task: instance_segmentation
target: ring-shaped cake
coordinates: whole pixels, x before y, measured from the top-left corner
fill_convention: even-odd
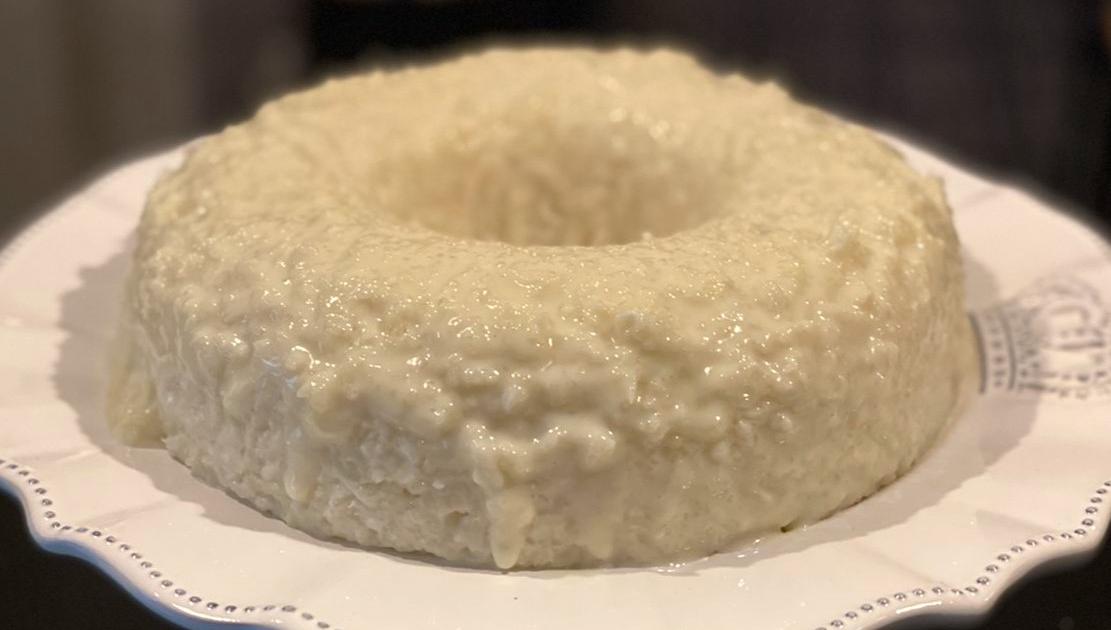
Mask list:
[[[793,101],[775,86],[713,73],[681,53],[539,48],[490,50],[437,64],[346,77],[265,105],[252,120],[203,140],[151,192],[138,231],[112,394],[111,424],[128,443],[161,443],[199,477],[310,533],[500,568],[652,563],[712,553],[749,536],[817,520],[876,491],[912,466],[955,415],[973,370],[974,352],[964,308],[959,246],[942,189],[865,130]]]

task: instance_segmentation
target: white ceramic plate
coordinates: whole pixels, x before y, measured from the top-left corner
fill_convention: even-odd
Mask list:
[[[365,550],[308,537],[199,482],[161,450],[134,450],[117,445],[104,427],[105,343],[112,332],[131,232],[152,179],[180,159],[180,151],[141,160],[107,176],[42,218],[3,252],[0,267],[0,485],[22,500],[35,539],[48,550],[84,556],[126,586],[138,599],[175,621],[198,627],[218,620],[295,628],[500,629],[702,628],[869,629],[898,618],[934,613],[963,615],[983,612],[1017,578],[1050,559],[1092,552],[1107,529],[1105,498],[1111,497],[1111,360],[1109,311],[1111,254],[1098,235],[1019,192],[991,184],[904,145],[916,167],[945,179],[966,251],[969,301],[984,349],[984,386],[980,396],[939,445],[911,473],[866,501],[821,523],[695,562],[665,568],[501,573],[448,567],[407,556]]]

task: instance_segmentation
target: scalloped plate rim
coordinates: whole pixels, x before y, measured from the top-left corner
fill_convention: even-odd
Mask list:
[[[267,609],[262,605],[235,605],[234,617],[224,608],[230,605],[220,601],[212,608],[208,599],[193,603],[188,600],[175,601],[170,590],[144,586],[147,572],[153,568],[140,566],[125,542],[111,544],[114,538],[107,530],[96,535],[75,534],[80,524],[67,524],[52,516],[54,510],[39,503],[44,496],[33,491],[46,485],[20,483],[35,479],[30,469],[0,454],[0,490],[12,495],[20,505],[33,540],[47,552],[80,558],[103,572],[138,601],[171,622],[193,627],[210,627],[245,624],[261,627],[301,627],[305,629],[335,628],[314,615],[304,618],[305,612],[290,604],[279,604]],[[992,578],[990,586],[973,593],[959,595],[955,592],[925,593],[920,603],[896,615],[893,606],[886,613],[878,608],[870,618],[857,615],[843,625],[855,628],[877,628],[897,620],[937,616],[970,620],[988,616],[1001,595],[1033,574],[1068,564],[1080,563],[1094,555],[1107,533],[1107,519],[1092,516],[1087,535],[1073,535],[1070,541],[1047,545],[1011,563]],[[58,210],[67,205],[65,200],[25,226],[0,248],[0,265],[4,265],[16,249],[29,246],[33,236],[65,216]],[[180,151],[176,148],[121,165],[92,180],[91,186],[130,165]],[[1111,474],[1105,479],[1093,479],[1092,484],[1111,489]],[[859,611],[862,603],[845,602],[845,611]],[[836,621],[843,614],[830,610]],[[842,626],[827,623],[831,630]],[[1070,531],[1076,523],[1062,527]],[[878,594],[883,600],[890,595]],[[909,145],[899,143],[904,150]]]

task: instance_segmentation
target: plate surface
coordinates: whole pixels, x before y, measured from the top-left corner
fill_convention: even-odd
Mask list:
[[[984,384],[978,397],[939,445],[910,473],[868,500],[817,524],[703,560],[662,568],[500,573],[447,567],[407,556],[365,550],[306,536],[197,481],[163,451],[125,448],[110,438],[104,418],[105,345],[113,333],[131,235],[146,191],[158,174],[180,161],[180,150],[135,162],[108,175],[42,218],[0,254],[0,400],[0,486],[21,499],[36,540],[47,549],[87,557],[149,606],[190,627],[225,621],[298,628],[543,629],[630,627],[645,630],[681,627],[799,629],[875,628],[897,618],[927,614],[967,615],[984,612],[1009,584],[1047,560],[1093,552],[1106,531],[1111,480],[1111,313],[1111,250],[1094,232],[1020,192],[982,180],[904,143],[898,143],[919,170],[944,178],[965,251],[969,304],[982,346]]]

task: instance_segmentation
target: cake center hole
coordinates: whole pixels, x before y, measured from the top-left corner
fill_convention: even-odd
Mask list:
[[[451,128],[382,165],[374,192],[380,206],[400,219],[452,236],[520,245],[593,246],[627,243],[651,237],[662,237],[699,225],[718,214],[723,186],[722,166],[670,136],[665,123],[656,122],[651,125],[611,120],[557,120],[537,117]]]

